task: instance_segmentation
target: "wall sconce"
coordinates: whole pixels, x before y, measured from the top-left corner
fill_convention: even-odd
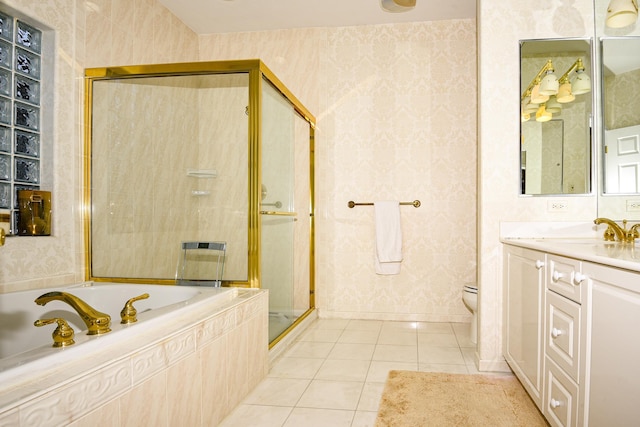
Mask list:
[[[637,0],[611,0],[607,8],[607,11],[605,23],[607,27],[614,28],[621,28],[635,23],[638,16],[638,5]]]
[[[405,12],[410,10],[414,8],[416,4],[416,0],[381,0],[381,5],[382,9],[388,12],[394,12],[392,13],[401,12]]]

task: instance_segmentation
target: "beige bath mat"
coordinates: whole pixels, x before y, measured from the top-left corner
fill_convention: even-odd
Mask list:
[[[548,426],[535,405],[516,378],[510,375],[491,376],[436,373],[405,371],[390,371],[385,385],[375,426],[380,427],[472,426],[511,427]]]

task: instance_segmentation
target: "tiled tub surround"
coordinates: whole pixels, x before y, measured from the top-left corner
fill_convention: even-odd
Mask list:
[[[107,343],[110,334],[91,340],[105,343],[89,350],[83,358],[74,362],[66,362],[64,357],[44,370],[3,382],[0,391],[0,425],[23,426],[100,425],[106,422],[110,425],[168,425],[215,426],[266,376],[268,365],[268,291],[253,289],[230,289],[236,294],[234,298],[194,304],[151,322],[137,333],[128,335],[113,333],[111,341]],[[66,348],[58,353],[63,356]]]

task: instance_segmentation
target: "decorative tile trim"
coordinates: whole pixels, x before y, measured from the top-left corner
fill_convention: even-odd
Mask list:
[[[70,419],[76,418],[92,411],[106,402],[115,398],[128,390],[131,385],[131,369],[129,361],[125,360],[107,367],[95,373],[60,388],[51,390],[41,398],[35,400],[20,408],[20,427],[32,426],[63,425],[68,423]]]

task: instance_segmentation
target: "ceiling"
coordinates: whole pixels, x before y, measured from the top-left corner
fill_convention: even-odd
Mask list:
[[[476,0],[417,0],[416,6],[407,12],[391,13],[383,11],[380,5],[380,0],[158,0],[197,34],[260,31],[282,29],[319,27],[335,27],[460,19],[476,18]]]

